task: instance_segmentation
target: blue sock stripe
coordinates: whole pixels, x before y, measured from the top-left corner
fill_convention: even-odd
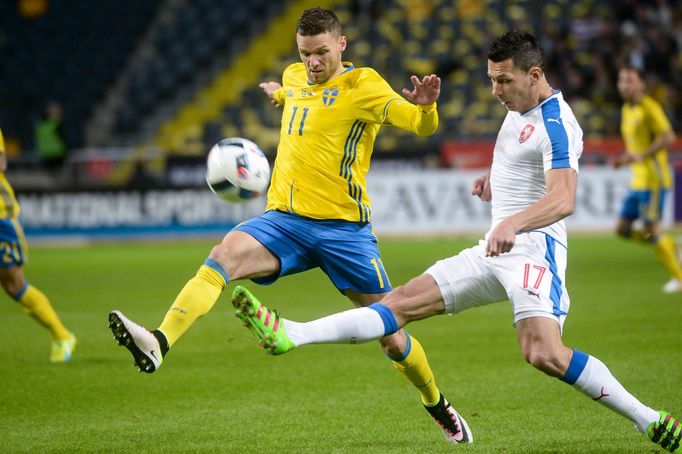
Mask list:
[[[586,365],[589,358],[589,355],[576,349],[573,349],[573,355],[569,364],[569,366],[565,374],[561,379],[565,382],[572,385],[576,382],[583,371]]]
[[[207,258],[203,264],[213,269],[217,272],[222,276],[224,280],[226,286],[229,282],[229,279],[226,273],[220,264],[216,261],[210,258]]]
[[[409,355],[411,351],[412,344],[411,339],[411,337],[407,331],[404,331],[407,340],[406,342],[406,346],[405,351],[400,359],[400,361],[402,361],[406,359]]]
[[[398,329],[397,322],[393,314],[389,308],[384,305],[380,303],[374,303],[367,307],[377,312],[380,316],[383,322],[385,330],[384,335],[385,336],[395,333]]]
[[[400,356],[396,357],[391,356],[390,354],[386,354],[386,357],[395,362],[401,362],[405,360],[408,356],[410,353],[412,344],[410,335],[404,329],[404,332],[406,336],[406,347],[404,352]]]
[[[28,281],[25,281],[24,286],[14,295],[12,295],[12,298],[16,301],[21,301],[19,300],[23,297],[27,290],[29,286],[29,285]]]

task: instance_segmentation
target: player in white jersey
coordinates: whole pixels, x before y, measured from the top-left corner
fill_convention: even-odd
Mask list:
[[[561,94],[549,85],[544,74],[542,52],[535,38],[528,32],[512,31],[494,40],[488,56],[488,74],[492,84],[492,93],[509,111],[497,138],[491,172],[473,182],[472,194],[484,200],[492,200],[492,227],[480,243],[432,266],[422,275],[395,289],[379,302],[368,307],[351,310],[306,323],[299,323],[284,319],[266,308],[244,288],[235,289],[233,304],[239,317],[245,320],[270,354],[282,354],[298,346],[313,343],[352,343],[369,341],[395,332],[409,322],[444,313],[456,313],[465,309],[508,299],[513,306],[515,327],[523,355],[531,365],[550,376],[557,377],[606,407],[628,418],[653,441],[672,452],[679,452],[682,430],[679,421],[666,412],[656,411],[640,402],[623,387],[600,360],[583,352],[565,346],[561,338],[563,322],[569,309],[569,299],[565,285],[567,240],[563,219],[573,212],[578,178],[578,162],[582,149],[582,132]],[[469,428],[457,412],[451,409],[468,440],[473,441]]]

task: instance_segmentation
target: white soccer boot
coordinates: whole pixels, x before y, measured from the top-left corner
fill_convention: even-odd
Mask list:
[[[467,423],[441,393],[439,402],[433,407],[424,406],[426,409],[443,432],[447,440],[452,443],[473,443],[473,435]]]
[[[672,278],[663,286],[662,291],[665,293],[669,294],[682,292],[682,281],[678,279],[674,278]]]
[[[151,373],[158,369],[162,363],[163,357],[159,343],[154,334],[145,328],[133,322],[126,317],[119,311],[112,311],[109,315],[109,326],[113,334],[119,345],[125,346],[131,353],[140,372]]]

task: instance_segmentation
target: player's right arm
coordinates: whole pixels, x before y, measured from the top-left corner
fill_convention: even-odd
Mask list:
[[[273,81],[265,82],[259,84],[259,86],[268,97],[271,103],[277,107],[283,106],[285,101],[285,96],[284,91],[281,84],[277,82]]]
[[[487,244],[486,255],[494,256],[511,251],[514,245],[518,233],[526,232],[548,226],[563,219],[572,214],[575,208],[578,174],[573,167],[549,169],[545,174],[547,193],[526,209],[501,221],[490,233]]]

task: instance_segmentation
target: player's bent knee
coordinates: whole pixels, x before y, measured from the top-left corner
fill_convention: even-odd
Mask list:
[[[23,274],[17,269],[3,269],[0,275],[0,284],[7,295],[14,298],[23,288],[25,284],[25,279],[24,281]]]
[[[386,355],[390,358],[401,358],[405,350],[405,339],[401,332],[398,332],[380,339],[379,342],[384,353]]]
[[[557,377],[562,376],[564,371],[559,357],[551,351],[539,345],[537,346],[528,348],[524,350],[523,354],[527,362],[535,368],[549,375]]]
[[[248,261],[248,254],[244,253],[239,247],[234,247],[230,243],[223,242],[212,249],[209,255],[209,258],[215,260],[223,269],[232,281],[240,279],[245,277],[247,273],[244,266]]]
[[[629,223],[625,222],[620,222],[616,227],[616,234],[621,237],[627,239],[631,237],[632,233],[632,227]]]
[[[625,239],[626,239],[630,238],[631,234],[631,230],[629,229],[623,229],[619,228],[616,230],[616,234],[621,237]]]

